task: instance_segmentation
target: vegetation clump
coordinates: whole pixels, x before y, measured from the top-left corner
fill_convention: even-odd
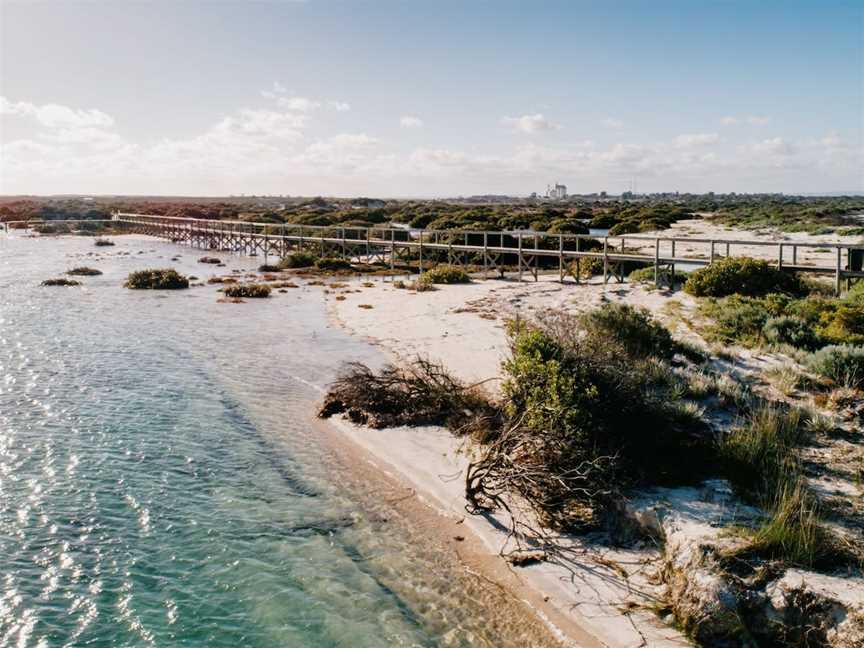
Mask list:
[[[283,269],[279,265],[269,264],[263,264],[258,267],[258,271],[264,273],[273,273],[281,271]]]
[[[684,285],[684,291],[698,297],[721,297],[734,294],[746,296],[760,296],[770,293],[778,293],[801,294],[804,290],[798,277],[774,268],[765,261],[744,257],[728,257],[690,273]]]
[[[270,296],[271,292],[271,286],[264,284],[258,284],[250,283],[244,284],[237,283],[226,286],[222,290],[227,297],[232,298],[266,298]]]
[[[124,287],[132,289],[184,289],[189,287],[189,282],[188,278],[180,274],[175,269],[150,269],[133,272],[129,274],[125,283]]]
[[[102,271],[94,268],[87,267],[81,266],[83,267],[76,267],[66,272],[67,275],[80,276],[94,276],[103,275]]]
[[[821,346],[821,340],[812,327],[801,317],[782,315],[769,318],[765,323],[762,329],[762,333],[766,341],[771,344],[780,345],[786,344],[798,349],[813,350]]]
[[[96,247],[114,246],[115,244],[114,242],[108,239],[96,239],[94,243]]]
[[[316,259],[314,265],[318,270],[329,271],[349,270],[353,267],[348,260],[336,257],[321,257]]]
[[[842,386],[857,389],[864,389],[864,347],[845,344],[827,346],[815,352],[809,359],[809,366],[814,372],[827,378]]]
[[[609,303],[600,308],[590,311],[581,317],[581,323],[589,337],[599,338],[606,337],[615,341],[622,346],[627,355],[638,358],[646,358],[652,356],[668,359],[672,356],[677,347],[668,330],[662,325],[654,320],[647,309],[637,309],[625,304]]]
[[[41,284],[43,286],[76,286],[81,285],[79,281],[62,278],[57,278],[55,279],[50,279],[42,281]]]
[[[497,415],[495,409],[483,394],[474,387],[466,385],[451,376],[441,365],[420,358],[406,367],[385,366],[378,374],[360,363],[349,363],[331,386],[318,414],[323,418],[343,413],[353,422],[379,428],[407,425],[446,425],[452,430],[466,432],[470,426]]]
[[[469,275],[463,269],[448,265],[439,265],[429,270],[425,271],[417,281],[420,284],[446,284],[469,283],[471,280]]]
[[[198,263],[211,264],[219,264],[223,262],[220,258],[208,256],[203,256],[198,259]]]
[[[306,268],[314,266],[318,258],[316,255],[306,252],[298,251],[290,254],[282,258],[278,265],[280,269],[287,269]]]

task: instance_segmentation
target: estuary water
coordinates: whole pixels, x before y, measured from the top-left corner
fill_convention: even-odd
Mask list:
[[[217,285],[179,291],[130,291],[120,286],[130,270],[170,266],[201,277],[253,268],[264,260],[225,256],[226,269],[196,263],[202,252],[146,238],[115,237],[115,247],[97,248],[88,237],[30,238],[14,233],[0,235],[0,646],[281,646],[480,646],[541,645],[534,626],[495,601],[487,586],[427,547],[409,523],[382,515],[374,500],[344,478],[344,470],[309,421],[314,402],[344,360],[382,361],[374,349],[327,325],[322,288],[305,285],[269,299],[237,304],[217,303]],[[97,267],[103,275],[81,278],[82,287],[39,287],[40,282],[79,264]]]

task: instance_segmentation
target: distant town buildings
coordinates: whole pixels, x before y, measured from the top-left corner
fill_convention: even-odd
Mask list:
[[[560,184],[556,182],[554,185],[547,185],[546,197],[550,199],[557,200],[567,199],[567,189],[566,185]]]

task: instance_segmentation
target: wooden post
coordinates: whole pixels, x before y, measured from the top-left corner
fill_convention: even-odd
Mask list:
[[[654,267],[654,280],[655,288],[660,288],[659,279],[659,247],[660,239],[655,237]]]
[[[711,239],[710,246],[710,258],[709,263],[713,264],[715,256],[715,241]]]
[[[488,278],[488,232],[484,231],[483,236],[483,276],[484,280]]]
[[[603,261],[603,278],[604,284],[608,284],[608,237],[604,237],[604,241],[603,254],[604,256]]]
[[[797,245],[793,244],[792,249],[792,262],[793,266],[797,266]]]
[[[395,259],[394,255],[395,251],[395,232],[391,227],[390,232],[390,244],[391,242],[390,251],[390,261],[391,271],[395,269]]]
[[[778,270],[782,270],[783,266],[783,254],[784,246],[781,242],[779,245],[778,262]]]
[[[674,260],[676,252],[676,239],[672,239],[671,244],[671,250],[672,262],[670,266],[671,273],[670,276],[670,287],[673,292],[675,289],[675,283],[676,279],[675,272],[675,265]]]
[[[423,271],[423,231],[421,230],[419,234],[419,274],[422,275]]]
[[[522,248],[522,234],[520,233],[516,236],[518,236],[518,279],[521,283],[523,276],[523,271]]]
[[[564,269],[563,240],[563,234],[559,234],[559,282],[562,283],[564,282]]]
[[[835,279],[835,295],[840,297],[841,291],[841,257],[842,251],[840,247],[841,246],[837,246],[836,258]]]

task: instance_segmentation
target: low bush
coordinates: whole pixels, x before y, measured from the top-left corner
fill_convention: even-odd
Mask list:
[[[219,264],[223,262],[220,258],[208,256],[203,256],[198,259],[198,263],[213,264]]]
[[[783,272],[771,266],[766,261],[743,257],[728,257],[690,273],[684,287],[685,291],[695,296],[721,297],[736,294],[747,296],[760,296],[770,293],[780,293],[799,294],[803,292],[803,287],[797,276]]]
[[[821,346],[821,340],[808,322],[798,317],[783,315],[769,318],[765,323],[762,330],[765,340],[772,344],[779,345],[788,344],[798,349],[813,350]]]
[[[652,266],[646,266],[632,271],[628,276],[628,280],[634,283],[654,283],[655,277],[655,268]],[[674,281],[676,285],[684,284],[687,279],[687,274],[676,270],[674,277]],[[668,272],[664,275],[661,274],[661,282],[668,279]]]
[[[762,340],[762,334],[765,324],[772,315],[763,300],[735,295],[721,299],[710,300],[700,305],[701,312],[713,321],[709,326],[706,332],[709,338],[727,343],[734,342],[739,342],[749,346],[758,345]]]
[[[418,280],[419,283],[438,284],[446,284],[469,283],[471,280],[469,275],[463,270],[454,266],[446,265],[439,265],[429,270],[425,271]]]
[[[273,273],[281,271],[283,269],[279,265],[267,264],[263,264],[258,267],[258,271],[264,273]]]
[[[321,257],[316,260],[314,264],[317,269],[325,271],[329,271],[350,270],[352,267],[351,263],[346,259],[335,257]]]
[[[189,282],[188,278],[180,274],[175,269],[149,269],[130,273],[124,285],[126,288],[135,289],[184,289],[189,287]]]
[[[653,357],[670,358],[675,351],[676,345],[667,329],[655,321],[647,309],[637,309],[625,304],[607,303],[597,309],[584,314],[581,319],[581,324],[588,335],[616,341],[623,347],[628,355],[639,358]]]
[[[843,344],[864,345],[864,305],[848,300],[837,304],[835,308],[821,313],[817,329],[818,333],[827,341],[837,344]]]
[[[441,365],[420,359],[404,367],[386,366],[378,373],[359,363],[349,363],[331,386],[318,414],[324,419],[343,412],[351,421],[379,428],[407,425],[445,425],[457,433],[464,433],[498,416],[497,410],[484,395],[451,376]]]
[[[844,344],[827,346],[813,353],[809,360],[809,366],[814,372],[831,380],[840,385],[851,388],[860,389],[864,388],[864,347]]]
[[[114,246],[116,244],[112,241],[107,239],[96,239],[94,244],[98,247],[110,246]]]
[[[616,501],[621,490],[635,485],[680,483],[703,477],[713,463],[706,427],[697,414],[666,398],[655,398],[646,384],[645,364],[622,350],[620,345],[593,335],[580,336],[563,320],[546,329],[521,324],[511,326],[511,358],[503,364],[506,378],[502,387],[509,424],[468,468],[466,492],[471,511],[492,510],[506,505],[501,493],[515,492],[526,500],[544,525],[559,529],[574,529],[597,522],[596,516]]]
[[[86,267],[78,267],[68,270],[66,274],[76,276],[95,276],[104,274],[99,270],[94,268]]]
[[[79,281],[62,278],[57,278],[55,279],[50,279],[42,281],[41,284],[43,286],[76,286],[81,285]]]
[[[278,265],[280,269],[286,269],[305,268],[314,266],[318,256],[311,253],[300,251],[296,251],[282,258]]]
[[[266,298],[270,296],[272,288],[266,284],[253,284],[255,283],[245,284],[236,283],[229,285],[222,289],[225,295],[230,298]]]

